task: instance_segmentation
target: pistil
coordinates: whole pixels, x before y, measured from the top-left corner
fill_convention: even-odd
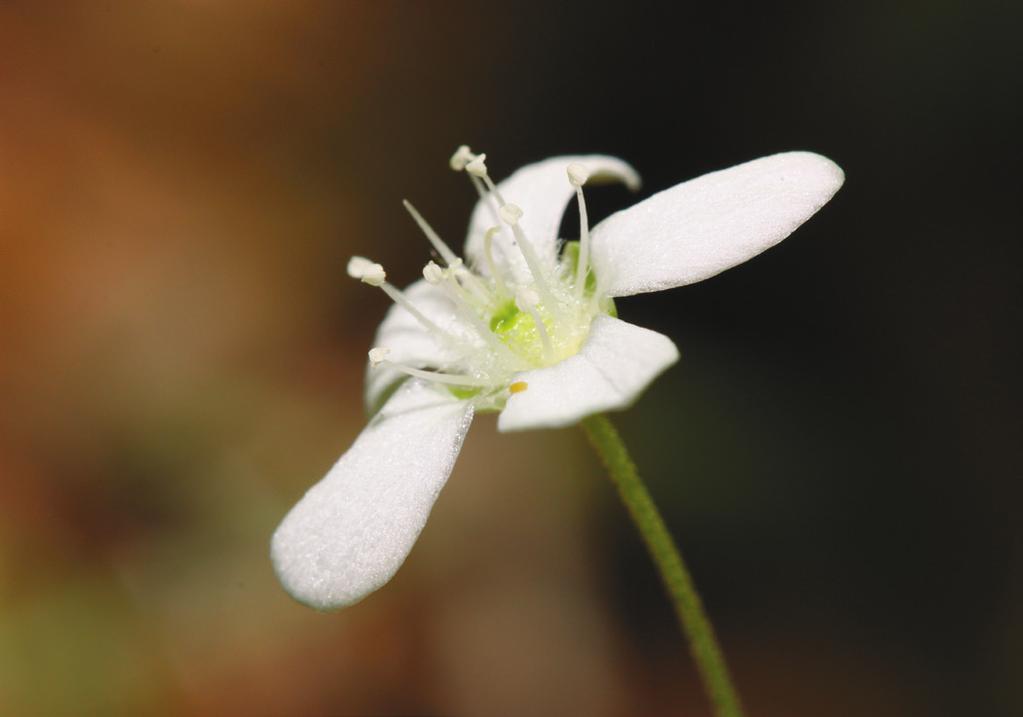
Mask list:
[[[524,288],[517,293],[515,302],[517,307],[522,311],[529,313],[533,319],[543,347],[543,354],[545,363],[552,363],[554,359],[554,349],[549,335],[537,308],[540,299],[532,289]]]

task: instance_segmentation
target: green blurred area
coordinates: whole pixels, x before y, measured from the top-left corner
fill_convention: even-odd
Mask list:
[[[599,151],[623,156],[639,169],[648,194],[704,172],[784,149],[813,149],[837,160],[849,177],[837,199],[778,249],[696,287],[617,302],[621,317],[672,336],[684,358],[618,423],[693,568],[753,715],[1011,715],[1023,709],[1019,683],[1022,637],[1019,510],[1020,214],[1016,160],[1021,110],[1019,8],[1004,3],[907,3],[599,7],[588,3],[501,10],[469,3],[249,2],[5,3],[0,12],[0,512],[0,714],[709,714],[649,562],[577,430],[498,436],[491,416],[478,421],[420,542],[391,585],[339,615],[319,615],[290,601],[273,578],[267,541],[282,516],[362,429],[362,365],[386,299],[343,276],[350,254],[373,256],[399,284],[414,280],[429,252],[399,204],[407,196],[455,246],[471,211],[473,192],[445,163],[460,142],[485,151],[496,176],[551,154]],[[592,192],[596,219],[634,200],[619,188]],[[570,210],[563,233],[577,236]]]

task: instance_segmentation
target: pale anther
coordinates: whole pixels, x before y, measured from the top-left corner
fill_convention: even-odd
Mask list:
[[[358,279],[372,286],[381,286],[386,280],[386,273],[381,265],[363,257],[357,256],[353,256],[349,261],[347,267],[347,272],[350,277]]]
[[[464,170],[467,164],[473,160],[474,156],[470,149],[467,145],[460,145],[450,158],[449,163],[451,169],[457,172]]]
[[[568,165],[567,172],[570,183],[575,187],[579,187],[585,184],[588,180],[590,176],[589,170],[582,164],[573,162]]]
[[[482,178],[487,176],[487,169],[485,163],[486,153],[481,153],[475,157],[465,165],[465,170],[473,176]]]
[[[371,366],[376,367],[385,361],[390,353],[390,349],[385,347],[374,347],[368,353],[369,359]]]
[[[431,284],[437,284],[444,280],[444,270],[434,262],[430,261],[424,266],[422,274],[426,281]]]
[[[516,293],[515,302],[517,307],[522,311],[528,311],[539,303],[539,295],[533,290],[527,287],[521,289]]]
[[[501,206],[499,210],[500,215],[503,221],[510,225],[516,225],[519,219],[522,217],[523,213],[522,209],[514,204],[508,203]]]

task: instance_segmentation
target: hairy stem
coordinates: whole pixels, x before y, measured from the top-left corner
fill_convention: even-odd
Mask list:
[[[582,426],[590,442],[606,467],[663,580],[707,693],[717,717],[740,717],[743,713],[738,693],[733,685],[725,659],[687,568],[658,510],[639,475],[617,430],[606,416],[599,414],[583,420]]]

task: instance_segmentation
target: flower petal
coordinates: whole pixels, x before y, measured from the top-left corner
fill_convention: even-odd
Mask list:
[[[405,308],[394,303],[388,311],[376,334],[374,345],[390,348],[388,358],[393,361],[421,367],[442,367],[454,357],[450,349],[444,346],[419,323]],[[403,291],[411,303],[428,318],[443,329],[454,332],[464,331],[464,327],[456,320],[456,312],[453,303],[440,287],[419,279]],[[406,374],[385,365],[374,367],[367,365],[365,388],[365,404],[369,415],[373,415],[389,392],[398,382],[405,380]]]
[[[555,156],[521,168],[497,185],[498,189],[505,201],[518,205],[524,211],[519,224],[545,266],[553,267],[556,258],[558,231],[566,206],[575,194],[575,188],[568,182],[567,169],[570,163],[580,163],[591,172],[589,183],[620,181],[633,191],[639,189],[640,179],[635,170],[621,159],[600,155]],[[483,238],[488,228],[504,224],[497,220],[485,201],[477,202],[471,218],[465,248],[466,255],[477,269],[486,273]],[[509,231],[504,227],[504,241],[500,245],[505,251],[494,250],[494,260],[500,267],[509,266],[518,281],[525,282],[529,279],[528,268],[520,253],[511,242]]]
[[[789,152],[761,158],[676,185],[606,219],[593,230],[593,262],[599,280],[609,296],[623,296],[665,289],[701,281],[747,260],[781,241],[822,207],[842,185],[845,174],[833,161],[811,152]]]
[[[323,611],[353,604],[386,583],[404,561],[422,529],[434,503],[450,473],[472,419],[473,406],[414,379],[400,388],[329,472],[292,508],[272,537],[271,558],[280,583],[296,600]]]
[[[678,360],[678,350],[669,338],[663,335],[605,315],[600,315],[593,320],[589,335],[579,353],[553,366],[521,373],[514,378],[527,384],[526,390],[511,395],[498,420],[498,430],[505,431],[566,426],[594,413],[625,408],[633,402],[655,377]]]

